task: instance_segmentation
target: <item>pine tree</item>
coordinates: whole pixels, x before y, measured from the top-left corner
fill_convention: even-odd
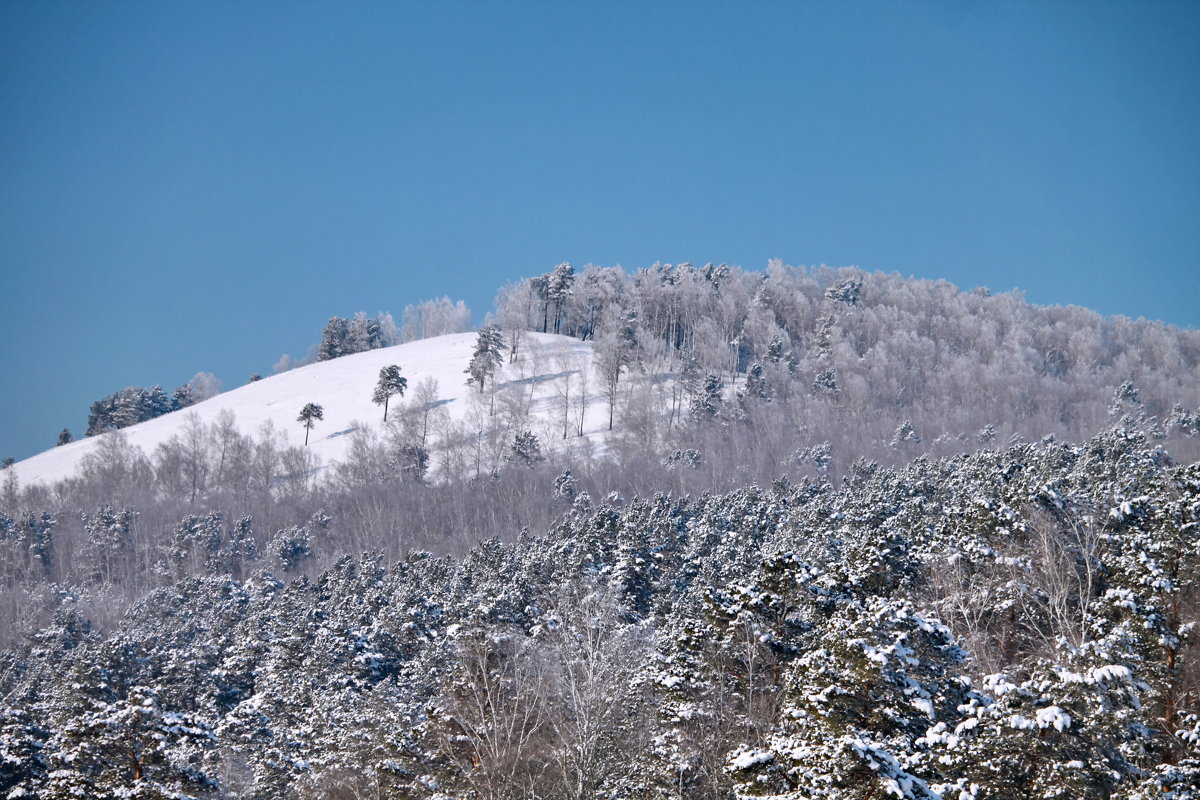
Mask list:
[[[554,306],[554,333],[560,333],[565,307],[571,295],[575,277],[574,269],[569,263],[564,262],[555,267],[553,272],[546,275],[546,293],[549,300]]]
[[[372,399],[375,404],[384,406],[384,421],[386,422],[390,397],[396,395],[403,397],[407,384],[407,379],[401,375],[399,365],[390,365],[380,369],[379,378]]]
[[[694,422],[705,422],[713,419],[718,415],[722,401],[723,384],[718,376],[709,374],[705,379],[703,384],[693,396],[690,411],[691,417]]]
[[[104,583],[115,582],[117,569],[130,560],[133,550],[131,527],[137,512],[127,507],[119,511],[109,506],[102,506],[92,515],[83,515],[84,529],[87,539],[85,553],[94,577]]]
[[[285,573],[292,573],[301,562],[313,556],[310,531],[307,526],[292,526],[286,529],[278,531],[266,547],[267,552],[278,558]]]
[[[5,458],[0,469],[4,479],[0,485],[0,507],[6,508],[15,514],[19,498],[19,484],[16,472],[12,467],[15,462],[14,458],[10,456]]]
[[[911,441],[918,444],[921,442],[921,438],[915,429],[911,421],[906,419],[897,428],[893,434],[890,444],[893,448],[901,446],[904,442]]]
[[[330,318],[322,334],[322,340],[318,349],[317,360],[321,361],[333,359],[349,353],[348,339],[349,335],[349,328],[347,320],[335,316]]]
[[[563,498],[569,502],[573,502],[578,492],[577,487],[578,483],[576,478],[572,474],[570,470],[565,470],[553,481],[553,494],[555,498]]]
[[[185,383],[177,387],[172,394],[172,399],[175,409],[187,408],[196,402],[192,388],[189,384]]]
[[[59,433],[57,439],[56,446],[60,446],[71,443],[74,439],[69,428],[64,427]]]
[[[517,463],[531,467],[545,460],[545,457],[542,452],[539,438],[530,431],[524,431],[517,433],[511,446],[505,460],[510,463]]]
[[[228,566],[235,580],[241,579],[245,565],[258,560],[259,556],[252,526],[253,522],[251,516],[242,516],[226,532],[225,552],[228,560]]]
[[[494,374],[503,361],[504,338],[498,327],[492,325],[484,328],[479,331],[473,355],[465,372],[472,376],[467,380],[468,385],[478,384],[480,392],[483,392],[486,379]]]
[[[323,420],[323,409],[321,405],[314,403],[308,403],[302,409],[297,419],[304,427],[306,431],[305,446],[308,444],[309,433],[317,420]]]

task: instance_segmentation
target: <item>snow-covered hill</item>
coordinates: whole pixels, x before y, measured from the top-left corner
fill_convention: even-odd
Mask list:
[[[344,458],[353,430],[365,424],[383,431],[382,409],[371,400],[381,367],[398,363],[409,383],[405,398],[394,398],[390,406],[393,414],[403,402],[410,401],[417,385],[429,377],[437,381],[440,404],[453,420],[465,418],[470,410],[469,396],[479,390],[466,384],[465,369],[470,360],[477,334],[462,333],[411,342],[305,366],[233,389],[190,407],[123,429],[128,441],[152,457],[156,447],[182,431],[190,414],[196,414],[205,425],[214,423],[223,410],[232,411],[240,432],[255,435],[268,420],[295,445],[303,443],[304,429],[296,419],[302,407],[310,402],[322,405],[325,418],[312,429],[308,445],[326,467]],[[505,365],[495,378],[498,389],[524,387],[533,420],[531,427],[552,425],[554,417],[562,414],[561,392],[567,380],[573,380],[570,392],[578,393],[580,370],[591,371],[592,344],[564,336],[530,333],[524,336],[516,363]],[[51,483],[74,475],[85,456],[97,446],[95,436],[58,447],[14,464],[20,484]],[[584,434],[600,441],[607,432],[607,420],[594,378],[589,381],[588,411]]]

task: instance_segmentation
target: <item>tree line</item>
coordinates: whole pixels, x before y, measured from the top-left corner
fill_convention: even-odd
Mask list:
[[[168,395],[157,385],[147,388],[131,386],[93,402],[89,410],[87,427],[85,435],[92,436],[123,428],[183,409],[216,395],[221,391],[221,382],[210,373],[198,373],[192,380],[179,386]],[[69,429],[64,429],[59,438],[58,445],[69,443],[72,439]]]

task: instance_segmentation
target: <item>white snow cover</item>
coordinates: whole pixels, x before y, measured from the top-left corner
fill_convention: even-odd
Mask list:
[[[1071,726],[1071,716],[1055,704],[1045,708],[1039,709],[1036,715],[1038,724],[1040,728],[1054,727],[1056,730],[1062,731]]]
[[[467,384],[465,371],[474,349],[476,333],[470,332],[425,339],[311,364],[235,388],[190,407],[123,429],[128,441],[152,457],[156,447],[182,431],[188,415],[194,413],[208,426],[226,409],[235,413],[238,431],[256,437],[261,426],[269,420],[294,446],[304,443],[304,430],[296,418],[304,404],[312,402],[322,405],[325,419],[315,424],[308,445],[326,467],[344,457],[352,433],[359,424],[371,426],[383,435],[382,408],[371,400],[381,367],[397,363],[409,383],[404,398],[392,398],[391,411],[410,399],[417,385],[430,376],[438,382],[439,396],[452,419],[462,419],[468,414],[468,395],[479,390]],[[600,381],[591,371],[592,343],[552,334],[527,333],[522,338],[518,362],[504,365],[496,377],[499,386],[518,382],[533,394],[532,415],[550,420],[561,414],[562,402],[557,393],[565,372],[562,356],[572,357],[589,372],[585,435],[602,447],[607,432],[607,406],[600,394]],[[20,485],[49,484],[75,474],[85,456],[96,447],[97,436],[54,448],[13,465]],[[578,375],[570,388],[572,396],[579,391]]]
[[[774,753],[764,750],[749,750],[743,749],[732,758],[730,765],[731,770],[744,770],[759,764],[768,763],[774,760]]]

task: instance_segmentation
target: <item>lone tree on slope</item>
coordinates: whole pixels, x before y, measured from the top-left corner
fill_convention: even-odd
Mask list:
[[[485,380],[493,375],[503,360],[504,338],[498,327],[492,325],[484,328],[479,331],[473,355],[466,371],[471,377],[467,381],[468,385],[477,383],[482,394],[484,388]]]
[[[407,386],[407,379],[400,375],[400,365],[390,365],[380,369],[379,378],[372,399],[375,404],[380,404],[384,406],[384,421],[387,421],[388,405],[391,396],[398,395],[402,397]]]
[[[297,419],[304,427],[306,431],[305,446],[308,444],[309,433],[317,420],[323,420],[323,409],[321,405],[314,403],[308,403],[302,409]]]

